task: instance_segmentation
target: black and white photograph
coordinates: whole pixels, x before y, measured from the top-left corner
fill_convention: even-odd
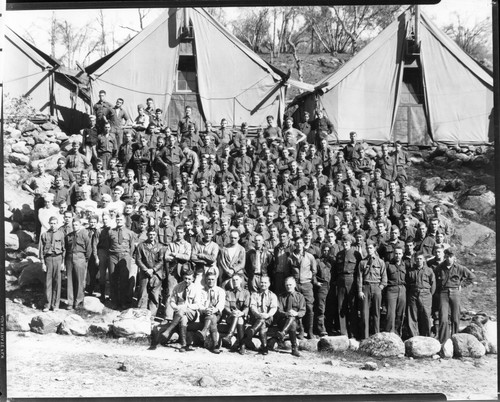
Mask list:
[[[0,315],[1,396],[9,398],[109,398],[261,396],[373,397],[466,400],[498,399],[496,222],[495,193],[500,154],[494,147],[499,137],[499,67],[498,0],[443,0],[437,4],[305,5],[233,7],[100,8],[12,9],[2,12],[3,36],[1,56],[4,231],[4,309]]]

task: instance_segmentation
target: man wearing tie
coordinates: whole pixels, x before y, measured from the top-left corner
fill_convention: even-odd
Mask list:
[[[174,312],[173,318],[169,325],[164,329],[160,326],[155,330],[152,339],[152,350],[159,343],[165,344],[170,338],[175,328],[179,325],[179,339],[180,347],[179,352],[194,351],[187,343],[187,326],[189,322],[197,321],[199,317],[199,311],[202,301],[202,288],[198,285],[194,283],[194,274],[192,270],[184,271],[183,281],[177,284],[173,289],[170,299],[170,305]]]
[[[225,306],[226,292],[220,287],[216,286],[217,280],[217,275],[213,270],[209,270],[206,277],[206,284],[203,294],[203,299],[200,309],[201,319],[204,324],[203,329],[197,333],[204,342],[209,332],[212,340],[212,344],[209,350],[215,354],[220,354],[219,343],[219,334],[217,325],[221,317],[222,312]]]
[[[53,216],[49,220],[49,230],[41,235],[39,246],[39,256],[42,263],[42,270],[46,272],[45,291],[45,301],[43,309],[44,313],[50,309],[55,311],[59,309],[61,286],[61,271],[64,270],[64,260],[65,248],[64,233],[57,229],[58,225],[58,221],[57,217]]]
[[[254,239],[254,248],[250,249],[246,254],[246,264],[245,269],[248,282],[248,288],[250,292],[258,292],[260,287],[261,278],[268,275],[268,271],[273,261],[273,253],[264,247],[264,239],[261,234],[257,234]]]
[[[125,227],[125,220],[123,215],[116,215],[116,227],[109,230],[110,253],[109,260],[109,266],[110,272],[113,272],[111,280],[111,299],[118,309],[121,309],[127,305],[131,304],[132,298],[128,291],[129,287],[129,280],[131,265],[131,257],[134,245],[134,239],[135,235],[132,231]]]
[[[278,311],[277,309],[278,326],[280,329],[276,335],[279,341],[283,341],[288,332],[292,347],[292,355],[296,357],[300,357],[297,345],[297,335],[296,335],[298,324],[299,326],[298,320],[302,319],[306,312],[306,302],[304,296],[300,293],[296,291],[296,280],[292,277],[288,277],[285,281],[286,292],[282,294],[278,297]]]
[[[87,230],[88,237],[90,238],[91,253],[88,262],[88,266],[89,284],[87,290],[87,292],[91,297],[97,284],[97,274],[99,271],[99,259],[97,249],[97,247],[100,235],[100,229],[97,227],[98,223],[98,218],[95,214],[89,218],[89,227]]]
[[[260,353],[264,355],[268,355],[267,342],[267,330],[272,325],[273,319],[278,307],[278,300],[276,295],[269,290],[270,284],[270,278],[266,275],[260,276],[260,292],[251,293],[250,310],[252,321],[252,327],[246,330],[246,339],[251,340],[254,335],[258,334],[261,341]]]

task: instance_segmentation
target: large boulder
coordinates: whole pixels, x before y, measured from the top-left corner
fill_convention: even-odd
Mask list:
[[[95,297],[88,296],[84,297],[83,305],[83,309],[89,312],[95,313],[98,314],[102,314],[104,307],[104,306],[100,300],[96,297]]]
[[[465,333],[475,336],[485,347],[487,353],[497,354],[497,329],[496,322],[492,322],[487,315],[482,313],[479,313],[472,317],[471,323],[460,332]]]
[[[151,312],[146,309],[131,308],[122,312],[112,323],[112,330],[115,336],[120,337],[127,337],[132,338],[148,336],[151,334]]]
[[[35,145],[31,154],[31,159],[34,160],[45,159],[52,155],[59,153],[60,151],[59,145],[58,145],[54,143],[45,143],[43,144],[39,144]]]
[[[36,263],[29,263],[22,271],[18,279],[18,282],[21,287],[38,284],[45,284],[45,279],[46,273],[42,269],[42,265],[41,261]]]
[[[29,148],[26,147],[26,142],[24,141],[20,141],[14,144],[13,144],[11,148],[13,152],[19,153],[27,155],[31,152]]]
[[[362,352],[375,357],[394,357],[405,353],[405,345],[399,336],[394,333],[382,332],[373,335],[361,342],[359,349]]]
[[[30,326],[31,318],[19,312],[13,312],[6,315],[6,331],[30,332]]]
[[[41,128],[46,131],[53,130],[56,126],[56,125],[50,122],[46,122],[41,125]]]
[[[464,333],[453,334],[452,339],[455,357],[468,357],[479,358],[485,355],[486,350],[483,344],[473,335]]]
[[[52,312],[49,312],[33,317],[30,323],[30,327],[32,332],[38,333],[40,334],[55,333],[58,327],[62,320],[58,316]]]
[[[430,156],[433,158],[447,154],[448,148],[446,145],[442,144],[438,144],[437,146],[432,152]]]
[[[406,355],[410,357],[420,358],[421,357],[431,357],[434,355],[439,353],[441,349],[441,344],[437,339],[429,337],[420,336],[416,336],[409,339],[404,342],[405,345]]]
[[[5,232],[5,249],[8,250],[15,251],[19,250],[20,246],[19,242],[19,238],[17,235],[13,233],[9,233]]]
[[[19,130],[14,128],[10,128],[8,132],[6,129],[6,133],[10,138],[11,139],[17,140],[21,138],[22,134],[23,133]]]
[[[22,119],[18,124],[17,127],[17,129],[21,131],[21,133],[25,133],[31,131],[39,129],[37,125],[36,125],[32,122],[31,121],[26,119]]]
[[[67,335],[86,336],[88,332],[89,327],[83,318],[76,314],[71,314],[64,319],[59,326],[57,332],[63,335]]]
[[[441,181],[440,185],[436,187],[435,191],[453,192],[462,190],[465,186],[465,183],[460,179],[453,179],[449,180]]]
[[[298,341],[298,346],[299,350],[313,352],[320,350],[318,349],[319,339],[303,339]]]
[[[433,177],[429,178],[424,178],[421,182],[420,187],[420,191],[425,194],[431,194],[441,183],[442,179],[439,177]]]
[[[347,336],[343,335],[341,336],[327,336],[320,338],[317,346],[317,350],[321,352],[321,351],[330,352],[341,352],[346,351],[349,347],[349,340]]]
[[[455,231],[454,235],[459,242],[466,248],[472,248],[476,244],[485,246],[484,245],[487,241],[495,239],[495,231],[485,226],[473,221],[469,221],[462,224],[456,224]]]
[[[442,344],[441,349],[441,353],[440,353],[443,358],[452,358],[454,354],[454,350],[453,343],[451,339],[448,339]]]
[[[89,334],[96,336],[103,336],[107,335],[110,331],[110,324],[106,323],[91,323],[89,327]]]
[[[493,354],[497,354],[497,322],[489,320],[483,325],[486,345],[486,353]]]
[[[13,152],[9,154],[9,161],[14,164],[17,165],[25,165],[29,163],[30,158],[29,156],[22,153],[19,153]]]
[[[495,194],[491,191],[488,190],[480,194],[468,192],[466,192],[463,196],[459,197],[458,202],[463,209],[472,210],[483,216],[487,215],[494,210],[495,206]]]

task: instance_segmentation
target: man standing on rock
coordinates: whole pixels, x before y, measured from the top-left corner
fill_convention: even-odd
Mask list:
[[[288,277],[285,281],[286,292],[282,294],[278,297],[278,309],[276,314],[278,321],[278,326],[280,329],[276,335],[279,341],[283,341],[286,335],[289,334],[292,350],[292,355],[296,357],[300,357],[297,344],[297,337],[296,332],[299,324],[298,321],[306,314],[306,302],[304,296],[295,290],[296,282],[293,277]]]
[[[153,320],[156,315],[159,306],[162,282],[165,278],[162,256],[163,258],[162,248],[156,241],[157,234],[154,227],[149,227],[147,231],[147,240],[139,243],[135,251],[135,261],[139,270],[139,293],[138,308],[146,308],[150,310]]]
[[[360,262],[357,278],[358,296],[361,302],[361,339],[365,339],[369,337],[369,328],[370,318],[373,323],[373,332],[376,333],[380,332],[380,310],[382,298],[382,291],[387,284],[386,263],[378,256],[375,242],[368,240],[366,248],[367,250],[367,257]]]
[[[131,299],[128,291],[129,287],[129,279],[131,267],[131,256],[133,251],[135,236],[132,231],[125,227],[125,220],[123,215],[116,215],[116,227],[109,230],[109,244],[110,248],[109,263],[109,269],[112,273],[111,284],[111,297],[114,304],[120,310],[131,303]]]
[[[61,273],[65,268],[63,263],[65,255],[65,244],[63,232],[57,229],[58,224],[58,220],[56,216],[52,216],[49,220],[50,229],[41,235],[39,246],[39,256],[42,263],[42,270],[46,272],[45,291],[45,300],[43,309],[44,313],[50,309],[55,311],[59,309],[61,289]]]
[[[73,231],[66,236],[65,241],[65,264],[67,271],[67,310],[72,310],[83,304],[85,281],[88,261],[91,255],[91,242],[86,230],[83,227],[79,218],[75,217],[72,223],[73,227]]]
[[[445,261],[438,265],[435,271],[437,287],[437,292],[439,295],[439,322],[438,333],[439,341],[443,343],[459,330],[460,316],[460,292],[462,284],[467,285],[471,284],[475,276],[470,270],[456,262],[455,249],[449,248],[444,251],[445,257]],[[451,327],[448,319],[451,314]]]
[[[432,296],[436,288],[436,282],[434,272],[427,266],[423,252],[419,251],[415,256],[416,263],[408,273],[407,277],[408,295],[407,306],[408,322],[410,337],[419,336],[430,336],[432,300]]]

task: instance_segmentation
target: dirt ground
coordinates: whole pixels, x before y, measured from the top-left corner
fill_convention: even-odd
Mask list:
[[[120,343],[115,340],[29,333],[7,332],[7,371],[8,397],[102,397],[218,395],[340,394],[407,393],[444,393],[448,399],[497,399],[497,355],[488,355],[480,359],[415,360],[408,358],[373,359],[350,352],[334,354],[321,354],[313,352],[302,352],[302,358],[294,358],[287,352],[272,352],[266,357],[250,351],[244,356],[226,351],[217,356],[201,348],[189,353],[178,353],[175,344],[150,351],[146,342],[128,342]],[[367,361],[376,361],[379,367],[377,371],[365,371],[360,368]],[[215,382],[202,388],[198,383],[203,376],[211,376]]]

